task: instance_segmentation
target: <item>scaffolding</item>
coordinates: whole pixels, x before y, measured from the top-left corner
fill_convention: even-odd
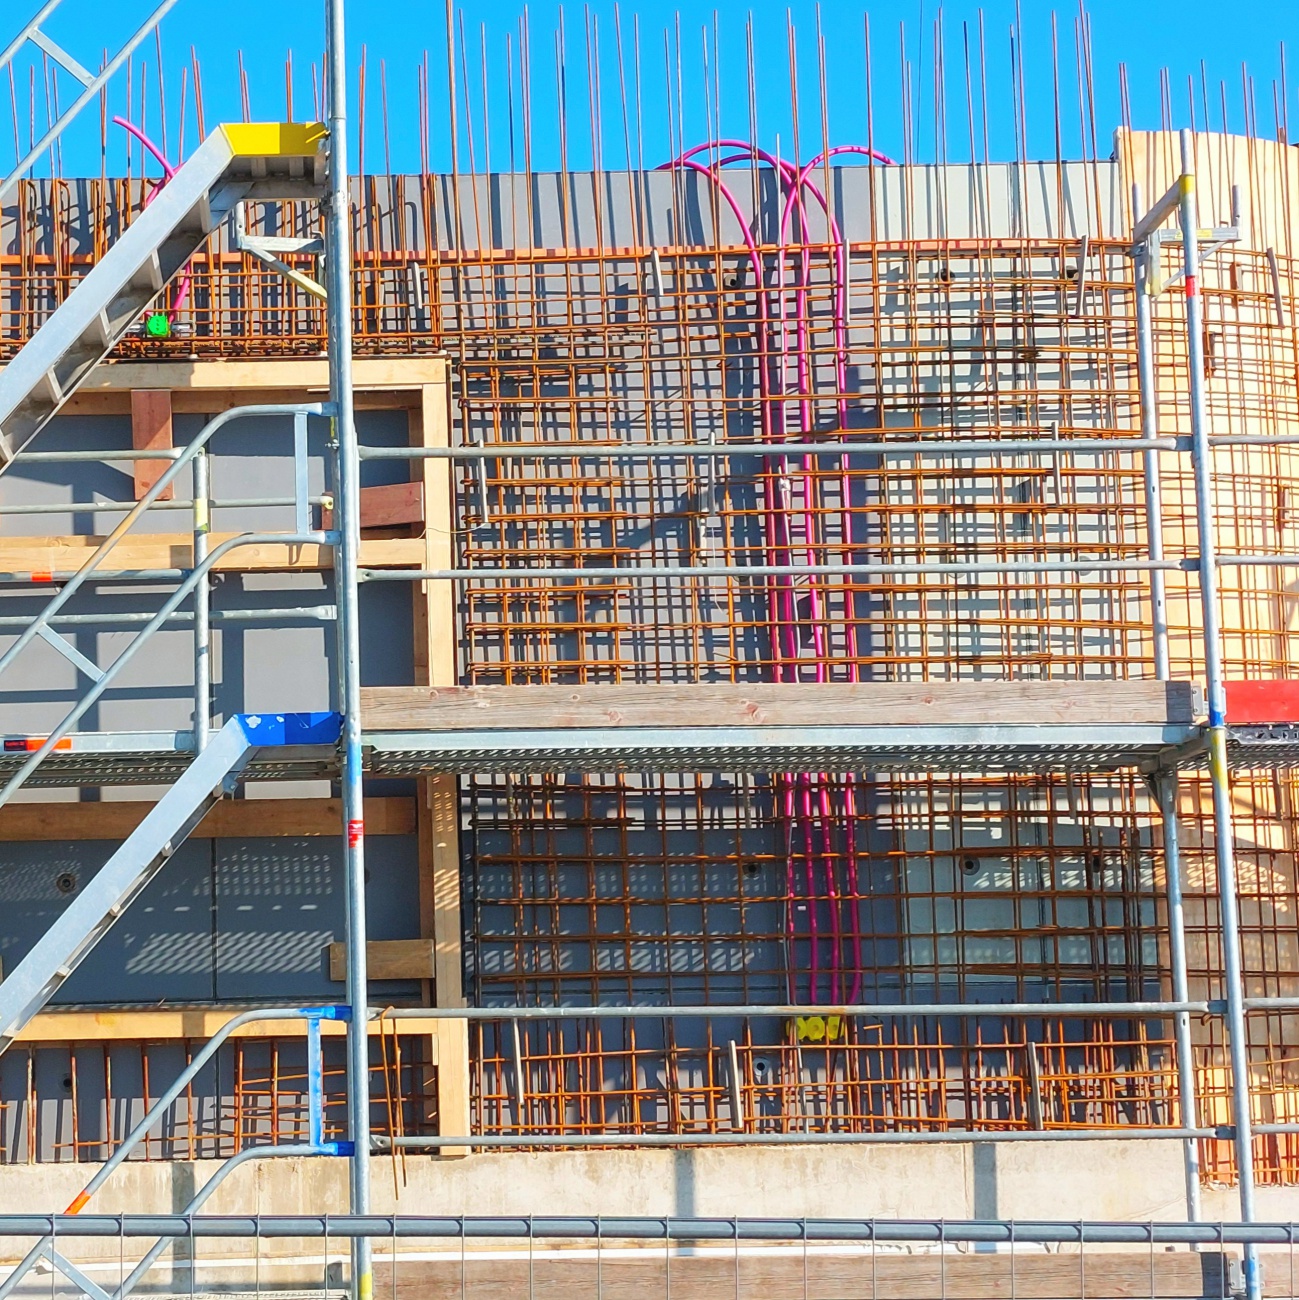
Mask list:
[[[245,534],[243,543],[332,548],[339,655],[343,740],[248,769],[258,778],[340,777],[349,887],[348,1001],[361,1023],[347,1038],[355,1212],[366,1212],[368,1153],[433,1148],[1163,1138],[1183,1144],[1188,1221],[1196,1219],[1201,1175],[1235,1174],[1248,1221],[1255,1177],[1290,1180],[1299,1166],[1293,983],[1279,909],[1297,899],[1290,836],[1296,716],[1233,722],[1228,679],[1281,678],[1292,670],[1285,539],[1295,465],[1293,260],[1245,242],[1237,202],[1227,225],[1201,230],[1193,182],[1214,142],[1184,132],[1170,188],[1146,216],[1136,184],[1141,142],[1128,139],[1117,197],[1135,233],[1096,230],[993,234],[986,193],[926,232],[883,238],[900,204],[909,229],[921,204],[898,198],[887,159],[831,171],[830,151],[800,170],[727,140],[624,178],[596,172],[583,202],[538,215],[531,185],[489,174],[490,207],[510,214],[511,241],[478,233],[480,177],[363,178],[348,196],[336,114],[325,219],[328,306],[306,287],[314,253],[284,252],[295,280],[220,239],[189,260],[167,339],[125,334],[117,359],[310,358],[326,346],[339,458],[324,496],[295,481],[296,532]],[[463,1129],[425,1102],[430,1074],[411,1038],[379,1063],[389,1116],[373,1132],[363,864],[366,776],[419,779],[422,834],[438,800],[466,845],[464,959],[472,1007],[459,1006],[460,973],[436,976],[436,1005],[384,1012],[453,1022],[470,1047]],[[57,784],[168,779],[184,772],[208,734],[210,623],[194,604],[194,720],[189,734],[14,736],[0,771]],[[108,248],[72,248],[60,183],[23,182],[0,330],[16,353]],[[350,422],[350,364],[445,353],[454,367],[455,443],[362,447]],[[445,644],[414,687],[361,687],[358,591],[408,583]],[[191,445],[193,537],[186,563],[114,571],[130,580],[206,577],[208,508],[248,506],[213,494],[197,444]],[[424,491],[419,514],[367,520],[362,472],[401,466]],[[241,1076],[233,1113],[276,1142],[293,1141],[301,1109],[271,1101]],[[313,207],[285,202],[248,217],[253,237],[314,239]],[[80,209],[125,217],[144,201],[128,184],[84,182]],[[840,201],[865,186],[869,238],[832,217],[831,180]],[[5,570],[30,590],[81,571],[79,565]],[[237,1155],[222,1116],[184,1139]],[[366,543],[411,542],[394,564],[367,562]],[[666,200],[673,238],[642,228],[655,199]],[[11,1127],[4,1148],[41,1146],[28,1119]],[[73,1157],[114,1141],[111,1131],[70,1139]],[[457,845],[433,870],[462,876]],[[1159,293],[1179,281],[1184,315]],[[555,218],[561,247],[539,244]]]

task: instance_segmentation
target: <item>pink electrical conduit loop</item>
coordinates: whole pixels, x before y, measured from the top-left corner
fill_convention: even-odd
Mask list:
[[[739,223],[755,278],[759,325],[759,362],[758,372],[761,428],[764,441],[772,441],[771,409],[770,328],[764,268],[760,252],[738,200],[714,170],[694,161],[691,156],[707,146],[700,146],[659,169],[687,169],[708,178],[726,203]],[[769,586],[772,643],[778,679],[785,679],[785,659],[796,653],[796,642],[786,650],[786,637],[795,635],[796,623],[791,591],[785,581],[773,577]],[[786,891],[789,902],[785,918],[786,940],[793,954],[797,932],[792,902],[798,896],[792,829],[798,820],[796,777],[782,777],[782,810],[791,829],[786,858]],[[779,564],[785,551],[784,515],[777,498],[783,490],[770,462],[764,487],[766,506],[764,521],[765,542],[770,562]],[[808,899],[809,919],[810,968],[815,973],[819,963],[819,939],[814,897]],[[796,1001],[796,992],[792,984],[794,964],[791,960],[789,996]],[[753,151],[777,167],[776,161],[760,151]],[[811,872],[813,859],[809,853],[806,860]]]
[[[785,238],[795,209],[805,227],[808,213],[803,197],[804,188],[810,192],[825,214],[828,234],[835,247],[835,352],[836,398],[841,429],[847,425],[846,375],[848,299],[848,262],[846,238],[830,211],[828,199],[809,178],[815,169],[839,154],[857,154],[888,163],[892,160],[861,146],[845,145],[816,156],[796,174],[792,166],[785,171],[788,188],[781,215],[779,235],[783,267]],[[823,864],[835,952],[832,997],[839,998],[842,948],[841,907],[834,871],[833,818],[829,794],[829,775],[821,772],[817,779],[823,838]],[[802,277],[795,282],[795,344],[802,430],[811,432],[810,338],[807,311],[810,266],[805,256],[801,257]],[[845,861],[849,899],[856,910],[859,886],[857,854],[857,804],[853,774],[846,774],[843,807]],[[825,637],[820,590],[816,578],[809,578],[809,616],[817,662],[816,681],[825,682]],[[813,543],[812,457],[803,458],[806,553],[810,564],[818,561]],[[849,680],[860,680],[857,629],[849,591],[845,595],[845,631],[847,640]],[[840,457],[841,527],[845,547],[850,548],[852,532],[848,460]],[[854,1002],[861,992],[862,946],[859,918],[850,927],[853,974],[849,1000]]]
[[[746,222],[742,208],[732,191],[709,169],[685,157],[665,167],[682,167],[705,176],[713,183],[739,222],[757,285],[762,286],[763,268],[760,251]],[[771,441],[771,396],[768,369],[766,336],[768,325],[766,295],[760,292],[758,297],[759,319],[763,341],[760,351],[759,384],[761,425],[764,441]],[[766,524],[768,550],[774,557],[780,553],[776,516],[769,513]],[[773,608],[779,604],[778,600],[773,603]]]
[[[145,209],[149,206],[165,186],[176,175],[177,169],[172,166],[160,148],[135,124],[120,116],[115,116],[112,120],[113,124],[119,126],[139,141],[143,147],[149,151],[162,167],[164,174],[163,179],[154,184],[144,202]],[[179,283],[176,295],[171,307],[173,313],[181,310],[187,300],[191,285],[190,277],[187,271]]]
[[[808,177],[833,156],[856,154],[891,166],[892,160],[879,152],[855,145],[838,146],[821,154],[800,169],[743,140],[719,139],[692,147],[662,168],[687,168],[707,177],[726,201],[741,226],[757,283],[761,323],[770,328],[760,255],[739,204],[716,170],[733,163],[762,161],[771,165],[784,194],[780,228],[779,318],[783,326],[788,318],[784,289],[784,241],[795,207],[805,225],[808,216],[802,192],[808,190],[825,214],[829,235],[835,246],[835,367],[840,426],[847,424],[846,369],[848,317],[847,244],[825,196]],[[819,997],[819,923],[817,919],[813,820],[820,820],[822,865],[832,925],[832,997],[841,996],[842,948],[841,903],[834,872],[833,814],[828,774],[785,776],[785,813],[793,819],[797,803],[802,805],[803,843],[809,895],[810,989],[813,1002]],[[799,422],[805,435],[811,430],[810,340],[806,312],[810,265],[805,255],[800,260],[802,274],[794,280],[796,370],[799,395]],[[797,665],[781,659],[797,657],[797,641],[786,650],[785,637],[796,632],[797,614],[791,584],[776,596],[773,635],[778,680],[797,680]],[[769,550],[792,557],[793,548],[787,522],[794,503],[784,499],[786,489],[778,478],[773,503],[770,490],[766,528]],[[858,892],[855,782],[849,773],[844,789],[845,851],[849,893],[855,908]],[[826,644],[819,591],[814,580],[809,590],[808,620],[812,628],[817,681],[826,681]],[[812,459],[803,461],[804,552],[810,564],[816,560],[815,516],[812,498]],[[841,523],[846,547],[851,544],[851,516],[847,457],[841,457]],[[850,930],[853,948],[853,979],[849,1001],[859,997],[862,971],[860,923],[855,921]],[[850,680],[859,680],[857,631],[851,608],[845,608]],[[692,161],[697,154],[727,149],[742,150],[707,167]],[[786,872],[791,901],[794,895],[793,841],[791,836]],[[763,431],[769,441],[773,432],[766,400],[762,403]],[[760,393],[767,398],[770,382],[765,366],[760,368]],[[792,910],[787,915],[788,941],[794,943]],[[782,400],[780,428],[786,428]],[[819,817],[813,815],[814,797]]]
[[[816,875],[817,857],[813,837],[813,795],[820,806],[822,841],[828,849],[831,833],[823,779],[817,780],[815,792],[810,775],[784,776],[785,810],[792,826],[796,820],[802,820],[804,860],[808,887],[809,972],[812,1000],[819,996],[819,925],[816,902]],[[782,660],[797,658],[797,616],[792,583],[785,582],[775,592],[773,639],[779,680],[797,680],[797,665]],[[775,562],[792,562],[792,542],[787,523],[793,503],[783,499],[787,491],[783,474],[769,482],[767,529],[769,544],[774,542]],[[714,170],[693,162],[687,154],[674,163],[707,176],[724,198],[740,223],[754,266],[760,301],[767,297],[762,290],[763,276],[755,245],[737,200]],[[794,186],[798,179],[793,167],[745,142],[720,142],[722,147],[746,149],[745,153],[716,164],[759,158],[771,164],[782,186]],[[827,892],[831,907],[834,984],[838,989],[841,937],[829,861],[821,863],[827,875]],[[786,863],[787,890],[791,903],[796,894],[792,838]],[[787,912],[787,940],[793,947],[796,931],[792,910]],[[780,283],[780,320],[785,321],[783,257],[782,249]],[[716,146],[702,145],[688,152],[693,155]],[[812,607],[813,627],[819,627],[819,612]],[[764,431],[769,441],[773,429],[764,420]],[[805,493],[805,532],[810,501]],[[793,643],[786,648],[786,637],[794,637]],[[816,638],[818,648],[824,650],[823,640]],[[783,430],[787,422],[782,414],[780,423]]]
[[[832,157],[851,153],[889,164],[893,161],[861,145],[836,146],[814,158],[799,171],[789,188],[781,215],[780,236],[782,249],[794,208],[805,223],[807,211],[801,192],[807,188],[825,213],[829,236],[835,246],[836,278],[835,346],[837,402],[841,429],[847,426],[848,241],[829,210],[828,199],[808,177]],[[810,348],[806,315],[807,265],[804,258],[804,278],[796,287],[796,345],[804,431],[810,431],[810,377],[807,359]],[[857,802],[854,776],[846,774],[844,791],[845,857],[849,894],[855,906],[859,887],[857,852]],[[845,546],[851,554],[852,530],[849,467],[846,455],[840,458],[841,526]],[[845,608],[845,630],[848,644],[850,680],[860,680],[857,625],[852,608]],[[855,922],[850,931],[853,950],[853,980],[848,1000],[856,1001],[861,991],[862,955],[860,925]],[[832,916],[838,917],[833,871],[829,823],[824,828],[826,843],[825,871]],[[815,589],[809,603],[809,614],[814,621],[814,640],[821,631]],[[812,458],[804,458],[804,474],[810,476]],[[828,801],[823,785],[823,811]],[[840,941],[836,919],[836,949]],[[828,780],[826,774],[819,775],[822,783]],[[851,594],[844,601],[850,606]]]
[[[825,214],[828,233],[835,246],[836,271],[835,354],[836,386],[840,429],[847,426],[848,249],[846,237],[831,214],[827,197],[808,179],[812,172],[836,155],[855,154],[882,160],[878,152],[855,145],[837,146],[813,158],[799,173],[795,185],[786,199],[781,220],[781,244],[796,204],[801,219],[806,220],[801,191],[805,187],[811,191]],[[854,776],[846,773],[844,795],[845,861],[849,895],[856,909],[859,886],[857,851],[857,806]],[[841,527],[847,562],[854,560],[851,551],[852,530],[849,465],[847,455],[840,457]],[[850,586],[845,591],[845,628],[849,661],[849,680],[860,681],[858,632]],[[800,379],[800,392],[807,395],[810,385],[805,368],[808,348],[805,297],[800,297],[798,312]],[[862,961],[860,924],[855,921],[850,930],[853,955],[853,980],[848,1001],[856,1001],[860,993]],[[833,891],[832,862],[829,857],[826,864],[828,888]],[[804,473],[811,473],[811,459],[804,459]]]

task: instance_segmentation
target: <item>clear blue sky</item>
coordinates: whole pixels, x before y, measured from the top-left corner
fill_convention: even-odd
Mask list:
[[[1127,63],[1135,125],[1160,125],[1160,69],[1169,69],[1175,124],[1189,121],[1187,77],[1195,76],[1198,120],[1203,59],[1213,126],[1220,125],[1220,82],[1225,82],[1229,129],[1243,130],[1242,62],[1253,78],[1259,131],[1272,134],[1283,41],[1288,49],[1290,137],[1299,139],[1299,6],[1185,0],[1176,8],[1101,0],[1091,6],[1097,143],[1104,157],[1119,119],[1119,63]],[[633,17],[639,19],[643,149],[648,166],[670,151],[663,33],[668,32],[675,78],[678,11],[684,138],[690,144],[707,136],[719,63],[723,133],[749,135],[745,20],[754,13],[758,132],[764,145],[792,151],[786,7],[782,4],[679,6],[654,0],[624,0],[620,7],[625,75],[631,80]],[[181,0],[162,26],[169,152],[176,152],[182,72],[194,47],[200,62],[207,124],[242,116],[238,58],[242,48],[253,117],[277,118],[285,111],[285,53],[293,52],[295,117],[311,115],[311,63],[320,59],[323,5],[316,0],[278,0],[245,9],[255,21],[235,21],[236,6]],[[395,170],[414,170],[420,161],[416,74],[427,49],[431,87],[430,156],[435,170],[449,162],[445,9],[441,0],[349,0],[348,45],[355,92],[363,45],[367,54],[366,168],[383,169],[380,64],[387,78],[390,163]],[[917,157],[931,158],[935,150],[933,25],[939,6],[912,0],[871,3],[876,147],[895,157],[902,151],[899,23],[912,67]],[[625,159],[613,0],[563,5],[570,166],[587,166],[592,152],[586,66],[588,19],[598,31],[605,166],[619,167]],[[506,37],[514,41],[514,159],[523,165],[517,34],[524,4],[515,0],[475,0],[462,6],[477,166],[483,167],[481,32],[485,26],[493,170],[508,167],[510,143]],[[866,141],[862,0],[823,0],[820,9],[825,48],[831,143]],[[1055,134],[1050,5],[1021,0],[1029,156],[1054,157]],[[535,168],[554,167],[559,156],[555,37],[562,7],[550,0],[529,3],[532,51],[532,149]],[[988,125],[992,157],[1014,156],[1014,122],[1009,53],[1014,1],[990,0],[982,6],[988,66]],[[153,6],[150,0],[67,0],[48,28],[87,65]],[[976,65],[978,6],[951,2],[943,6],[948,153],[955,160],[969,155],[962,24],[966,24]],[[791,12],[797,32],[801,153],[807,159],[820,145],[815,5],[795,2]],[[1057,12],[1064,154],[1080,156],[1074,27],[1077,8]],[[98,113],[69,140],[63,159],[64,174],[99,173]],[[11,87],[0,78],[0,170],[14,160]],[[37,0],[0,3],[0,41],[5,43]],[[147,126],[159,135],[155,53],[148,46]],[[31,89],[28,67],[19,65],[14,90],[24,140]],[[456,30],[457,92],[461,106],[461,166],[468,167],[463,72]],[[981,92],[975,67],[976,152],[982,153]],[[110,173],[126,165],[121,132],[108,156]],[[38,62],[35,77],[38,121],[44,117],[44,84]],[[185,132],[187,150],[196,139],[191,87]],[[127,106],[121,77],[115,84],[110,116]],[[136,60],[133,116],[138,119],[140,60]],[[705,92],[703,31],[709,28],[708,80]],[[719,59],[711,48],[714,12],[719,32]],[[630,107],[629,124],[635,156],[635,116]]]

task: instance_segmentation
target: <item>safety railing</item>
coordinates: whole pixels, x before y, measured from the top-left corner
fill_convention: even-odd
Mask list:
[[[165,455],[167,467],[115,527],[66,581],[37,617],[17,620],[23,629],[0,658],[0,677],[36,639],[56,650],[92,683],[0,788],[0,807],[10,800],[113,683],[154,634],[178,616],[180,605],[193,596],[193,609],[187,612],[194,629],[194,685],[193,748],[203,750],[210,731],[210,642],[212,621],[209,576],[223,558],[238,548],[263,544],[335,546],[338,533],[311,528],[312,499],[308,490],[308,417],[328,415],[332,409],[328,404],[255,405],[231,409],[210,420],[186,447]],[[55,630],[56,622],[68,626],[93,625],[97,616],[63,614],[73,597],[96,575],[116,548],[150,509],[160,504],[184,504],[193,516],[193,564],[156,612],[140,617],[141,629],[106,669],[95,664]],[[245,532],[208,547],[212,506],[209,487],[208,445],[223,428],[238,418],[293,416],[294,495],[286,500],[295,511],[295,528],[287,532]],[[194,499],[184,503],[161,502],[162,497],[186,468],[193,465]],[[59,458],[58,462],[103,459],[98,452],[80,453],[24,453],[24,459]],[[281,498],[234,503],[246,505],[281,505]],[[122,622],[121,614],[101,616],[105,623]],[[316,610],[313,617],[331,617],[331,610]],[[66,511],[66,503],[48,508]]]
[[[62,0],[47,0],[0,53],[0,71],[6,70],[28,42],[71,76],[82,87],[74,100],[61,111],[55,106],[56,116],[38,140],[31,142],[37,128],[34,101],[31,110],[29,150],[16,160],[12,170],[0,176],[0,200],[4,199],[12,187],[37,161],[87,105],[97,98],[114,74],[126,64],[135,50],[155,29],[177,0],[163,0],[146,19],[104,63],[99,73],[92,73],[44,32],[40,26],[62,5]],[[15,116],[15,142],[17,151],[17,120]]]
[[[145,1115],[70,1204],[62,1217],[75,1218],[172,1107],[187,1087],[235,1031],[248,1024],[272,1020],[306,1020],[307,1026],[308,1142],[248,1147],[225,1160],[190,1200],[183,1213],[195,1215],[230,1174],[249,1161],[280,1157],[325,1156],[352,1156],[352,1143],[325,1140],[324,1093],[321,1029],[322,1021],[349,1021],[350,1009],[342,1005],[256,1009],[232,1017],[203,1047],[147,1111]],[[0,1300],[12,1293],[36,1265],[45,1260],[93,1300],[125,1300],[170,1243],[167,1234],[161,1233],[128,1275],[111,1292],[99,1286],[56,1248],[57,1227],[42,1235],[0,1285]]]
[[[1069,1300],[1108,1295],[1154,1300],[1193,1296],[1223,1300],[1267,1279],[1270,1294],[1294,1295],[1299,1224],[1069,1220],[959,1216],[948,1218],[711,1216],[665,1213],[419,1215],[132,1214],[88,1216],[2,1215],[0,1235],[11,1238],[47,1236],[79,1259],[68,1271],[91,1300],[110,1300],[154,1258],[137,1258],[141,1239],[154,1239],[176,1248],[167,1264],[176,1293],[335,1294],[346,1282],[349,1245],[364,1239],[373,1251],[375,1294],[547,1294],[602,1297],[628,1294],[843,1297],[866,1300],[919,1293],[939,1300],[974,1295],[1040,1295]]]

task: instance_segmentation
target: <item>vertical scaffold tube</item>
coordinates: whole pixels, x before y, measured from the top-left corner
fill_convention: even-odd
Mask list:
[[[193,729],[195,754],[201,752],[207,745],[210,735],[211,699],[211,630],[210,625],[211,581],[206,575],[198,581],[194,591],[194,706]],[[205,446],[193,458],[193,565],[198,569],[208,555],[210,536],[210,468],[208,452]]]
[[[1173,997],[1180,1001],[1189,1000],[1178,815],[1178,787],[1175,771],[1157,775],[1154,789],[1160,810],[1165,861],[1171,974]],[[1152,326],[1153,280],[1159,268],[1151,263],[1156,251],[1147,243],[1134,249],[1134,283],[1141,429],[1143,438],[1153,440],[1159,436]],[[1183,1011],[1175,1016],[1175,1047],[1181,1122],[1184,1127],[1196,1127],[1198,1111],[1189,1014]],[[1161,457],[1152,449],[1143,456],[1148,555],[1153,561],[1164,559],[1162,508]],[[1165,681],[1171,679],[1165,574],[1156,568],[1150,572],[1151,627],[1156,677]],[[1182,1143],[1187,1220],[1199,1221],[1201,1208],[1199,1151],[1197,1139],[1187,1139]],[[1135,216],[1143,211],[1141,187],[1132,184],[1132,210]]]
[[[1162,822],[1165,860],[1172,995],[1175,1001],[1188,1002],[1189,994],[1178,815],[1178,780],[1175,772],[1158,774],[1156,787]],[[1181,1010],[1174,1017],[1176,1058],[1181,1126],[1190,1129],[1198,1126],[1198,1107],[1189,1013]],[[1186,1139],[1183,1144],[1186,1208],[1189,1221],[1199,1221],[1201,1212],[1200,1175],[1198,1139]]]
[[[370,1144],[364,833],[360,704],[358,594],[359,526],[359,459],[353,409],[350,220],[347,143],[344,0],[327,0],[329,170],[327,205],[327,289],[328,343],[337,463],[335,518],[340,537],[334,567],[338,615],[338,697],[343,719],[342,791],[346,885],[347,998],[352,1012],[347,1041],[349,1136],[354,1145],[351,1161],[350,1208],[356,1215],[370,1212],[369,1150]],[[370,1300],[372,1293],[371,1249],[368,1240],[356,1238],[352,1249],[354,1300]]]
[[[1154,439],[1158,436],[1158,423],[1152,329],[1152,277],[1158,268],[1151,265],[1151,246],[1147,244],[1134,250],[1134,281],[1141,430],[1143,438]],[[1159,452],[1152,450],[1143,454],[1143,467],[1148,556],[1152,560],[1163,561],[1161,460]],[[1162,681],[1170,678],[1166,585],[1165,572],[1156,568],[1149,572],[1151,599],[1151,627],[1156,676]],[[1140,185],[1132,186],[1133,214],[1143,211]]]
[[[1182,240],[1186,307],[1190,407],[1206,683],[1209,715],[1209,766],[1212,794],[1216,862],[1232,1084],[1232,1102],[1241,1217],[1246,1223],[1254,1220],[1255,1206],[1252,1148],[1251,1094],[1234,851],[1234,836],[1226,752],[1225,697],[1219,612],[1211,463],[1204,379],[1203,315],[1198,283],[1198,238],[1193,137],[1189,130],[1181,131],[1181,181],[1179,211]],[[1244,1259],[1247,1300],[1259,1300],[1262,1290],[1256,1246],[1246,1245]]]

